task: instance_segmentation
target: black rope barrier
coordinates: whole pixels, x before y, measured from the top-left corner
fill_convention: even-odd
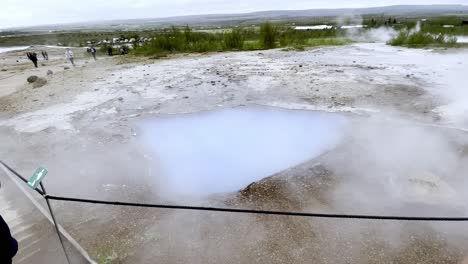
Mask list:
[[[455,222],[468,221],[468,217],[438,217],[406,216],[373,215],[347,214],[312,213],[304,212],[279,211],[267,210],[244,209],[220,207],[211,207],[197,206],[181,205],[159,204],[138,203],[128,202],[112,201],[98,200],[79,198],[63,197],[50,195],[36,189],[47,200],[97,204],[121,206],[154,208],[178,210],[211,211],[214,212],[223,212],[266,215],[289,216],[323,218],[352,219],[375,220],[411,221],[428,221],[439,222],[446,221]],[[27,182],[22,176],[4,163],[0,161],[7,169],[24,181]]]
[[[278,211],[265,210],[245,209],[218,207],[189,206],[185,205],[152,204],[111,201],[98,200],[64,197],[46,195],[44,196],[50,200],[74,202],[110,205],[123,206],[157,208],[164,209],[187,210],[205,211],[224,212],[271,215],[292,216],[323,218],[361,219],[376,220],[386,220],[409,221],[468,221],[468,217],[431,217],[397,216],[367,215],[345,214],[310,213],[304,212]]]
[[[21,175],[1,160],[0,159],[0,164],[1,164],[7,169],[20,179],[22,181],[25,183],[29,182]],[[44,192],[41,190],[37,188],[34,190],[40,194],[40,195],[44,195]]]

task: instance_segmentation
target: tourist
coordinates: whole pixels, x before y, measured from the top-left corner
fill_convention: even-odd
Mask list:
[[[97,52],[95,48],[93,47],[91,47],[90,50],[91,55],[93,56],[94,60],[96,60],[96,52]]]
[[[73,66],[75,66],[74,61],[74,56],[72,50],[70,48],[66,48],[66,50],[65,54],[66,58],[70,61]]]
[[[27,52],[26,55],[27,56],[29,60],[31,60],[36,68],[38,68],[37,61],[38,61],[37,54],[34,52]]]
[[[48,60],[48,55],[47,51],[42,51],[41,53],[43,57],[44,60]]]

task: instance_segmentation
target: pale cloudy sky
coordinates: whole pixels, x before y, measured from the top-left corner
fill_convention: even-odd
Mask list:
[[[109,0],[105,1],[99,0],[1,0],[0,9],[0,28],[16,27],[23,26],[90,21],[120,19],[166,17],[171,16],[218,13],[237,13],[268,10],[290,10],[324,8],[363,7],[405,4],[468,4],[468,0],[319,0],[201,0]]]

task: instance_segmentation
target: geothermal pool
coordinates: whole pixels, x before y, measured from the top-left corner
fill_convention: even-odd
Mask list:
[[[142,134],[141,139],[156,169],[152,176],[156,178],[166,192],[189,195],[203,195],[236,191],[253,182],[318,156],[330,149],[341,141],[347,122],[344,116],[337,114],[255,106],[224,109],[198,113],[160,116],[143,120],[139,125]]]

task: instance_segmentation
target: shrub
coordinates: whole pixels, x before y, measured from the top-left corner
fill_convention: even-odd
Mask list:
[[[421,31],[417,32],[410,33],[405,30],[400,32],[397,36],[388,42],[389,45],[398,46],[421,47],[433,45],[452,46],[456,44],[457,38],[453,36],[449,37],[446,35],[441,33],[437,34],[432,34]]]
[[[234,30],[229,33],[224,33],[223,38],[224,36],[224,47],[228,50],[240,50],[243,48],[244,42],[244,38],[239,30],[235,29],[237,30]]]
[[[265,49],[270,49],[275,48],[276,44],[277,31],[275,27],[271,23],[267,22],[266,22],[261,25],[260,30],[260,35],[264,50]]]
[[[405,45],[406,41],[408,37],[408,33],[406,31],[402,31],[394,38],[392,39],[387,43],[393,46],[400,46]]]

